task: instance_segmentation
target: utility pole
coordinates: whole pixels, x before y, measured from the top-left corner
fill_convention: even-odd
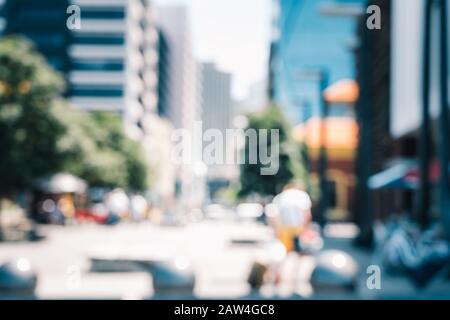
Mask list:
[[[373,243],[373,234],[374,212],[372,206],[372,200],[368,184],[368,180],[372,173],[372,146],[373,142],[372,135],[372,114],[373,106],[371,98],[372,85],[370,75],[372,72],[372,67],[370,59],[370,53],[372,49],[372,41],[371,32],[365,27],[361,36],[360,55],[361,64],[360,69],[360,100],[357,108],[359,109],[358,115],[359,129],[359,142],[357,162],[358,187],[357,192],[357,213],[359,217],[359,226],[361,230],[356,243],[364,247],[370,247]]]
[[[328,85],[328,75],[325,70],[321,70],[319,74],[320,74],[320,105],[319,111],[320,129],[320,152],[319,157],[318,170],[320,181],[320,186],[321,194],[319,206],[319,213],[318,222],[322,228],[325,226],[327,209],[328,209],[329,198],[328,185],[328,177],[327,172],[328,166],[327,143],[327,126],[326,122],[328,117],[329,109],[328,103],[324,96],[324,92]]]
[[[301,156],[301,160],[304,165],[304,168],[306,172],[304,183],[305,188],[308,194],[311,194],[311,184],[309,174],[311,171],[311,164],[309,152],[308,141],[309,141],[308,136],[307,124],[311,114],[307,111],[311,110],[311,103],[308,98],[302,99],[297,97],[295,100],[296,105],[298,105],[300,116],[301,122],[304,127],[304,131],[303,142],[300,149]]]
[[[415,215],[419,220],[422,226],[425,227],[429,223],[430,195],[430,185],[429,172],[431,148],[430,117],[430,64],[431,18],[433,2],[432,0],[425,0],[424,25],[423,65],[422,70],[422,97],[421,120],[419,143],[419,155],[420,183],[419,188],[416,194],[417,196],[415,206]]]
[[[449,133],[449,113],[448,76],[449,78],[448,69],[448,27],[447,12],[448,14],[447,0],[440,0],[440,108],[439,127],[440,173],[440,209],[441,219],[448,239],[450,239],[450,190],[448,170],[449,164],[449,141],[448,137]]]
[[[319,124],[319,133],[320,145],[318,165],[318,171],[321,197],[320,195],[317,221],[321,227],[324,227],[326,220],[326,212],[328,208],[329,201],[328,190],[328,176],[327,178],[328,159],[326,146],[327,144],[326,137],[327,135],[326,120],[328,116],[328,103],[325,98],[324,93],[326,88],[328,87],[329,79],[328,71],[322,67],[316,68],[311,68],[301,70],[297,78],[299,80],[308,80],[318,82],[319,86],[319,106],[318,115],[320,123]]]
[[[311,172],[311,163],[309,151],[309,147],[307,143],[308,141],[307,123],[309,119],[309,114],[307,113],[311,108],[312,107],[309,101],[308,100],[304,100],[302,106],[302,119],[305,129],[304,138],[304,142],[301,151],[302,153],[301,158],[304,164],[307,173],[305,179],[306,179],[305,186],[308,193],[309,194],[311,194],[311,185],[309,173]]]

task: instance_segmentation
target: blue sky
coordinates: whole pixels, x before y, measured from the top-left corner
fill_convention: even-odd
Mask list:
[[[271,8],[271,0],[155,0],[158,5],[184,4],[189,10],[193,36],[194,56],[200,61],[213,61],[223,70],[233,74],[233,97],[238,98],[244,98],[250,85],[264,78],[266,74],[270,34]]]

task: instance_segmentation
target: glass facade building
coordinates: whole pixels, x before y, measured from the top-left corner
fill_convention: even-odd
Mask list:
[[[5,20],[3,34],[20,34],[32,40],[51,65],[63,74],[67,83],[66,96],[72,104],[84,110],[98,110],[118,112],[122,115],[131,132],[138,134],[143,128],[142,122],[146,114],[156,113],[158,105],[158,35],[155,19],[155,9],[148,0],[39,0],[4,0],[2,15]],[[76,5],[80,8],[81,24],[79,29],[68,28],[67,21],[71,14],[67,12],[70,5]]]
[[[271,49],[271,94],[274,101],[282,107],[289,119],[296,123],[303,122],[317,114],[320,100],[320,89],[319,82],[307,75],[312,70],[325,70],[328,74],[330,84],[343,79],[354,79],[355,73],[353,50],[356,44],[355,36],[356,26],[356,18],[349,16],[326,13],[326,9],[332,7],[355,11],[362,10],[362,6],[367,1],[361,0],[277,0],[275,4],[277,14],[274,19],[274,37]]]
[[[158,90],[158,108],[157,106],[158,113],[161,117],[168,118],[169,116],[169,112],[168,108],[170,95],[169,96],[170,88],[170,46],[168,42],[167,38],[163,31],[159,29],[158,32]]]

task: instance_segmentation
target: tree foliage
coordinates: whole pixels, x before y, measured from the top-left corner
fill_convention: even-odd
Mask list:
[[[245,163],[241,166],[239,197],[244,197],[255,193],[264,196],[278,194],[286,184],[295,179],[303,180],[305,176],[305,169],[301,157],[301,146],[291,138],[291,127],[278,107],[274,106],[270,106],[262,111],[249,115],[249,123],[248,127],[256,130],[263,129],[279,129],[279,169],[277,173],[273,175],[261,175],[262,163],[254,164]],[[248,155],[249,149],[249,145],[247,140],[244,150]],[[277,143],[277,142],[269,140],[269,143]]]
[[[78,110],[68,105],[61,97],[64,83],[62,79],[33,48],[32,44],[25,40],[13,37],[0,40],[0,193],[9,193],[30,187],[35,179],[59,171],[65,171],[79,176],[87,181],[90,185],[127,188],[139,191],[147,189],[147,168],[140,146],[124,134],[120,117],[110,113],[89,113]]]
[[[59,151],[63,156],[62,170],[76,175],[84,179],[92,186],[115,187],[120,187],[137,191],[144,191],[147,187],[147,168],[145,159],[140,145],[127,137],[124,133],[120,116],[109,112],[83,112],[75,109],[62,102],[54,109],[55,117],[62,123],[67,130],[58,142]]]
[[[35,53],[32,46],[28,41],[15,38],[7,38],[0,41],[0,177],[0,192],[5,193],[29,186],[35,178],[49,173],[58,168],[61,161],[61,156],[58,152],[57,141],[64,133],[64,126],[52,115],[53,102],[59,95],[63,87],[63,79],[49,67],[41,56]]]

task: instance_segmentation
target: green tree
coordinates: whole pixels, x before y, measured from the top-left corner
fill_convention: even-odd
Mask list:
[[[122,119],[116,114],[105,112],[94,112],[92,115],[97,127],[104,128],[106,135],[103,139],[97,139],[97,143],[100,147],[109,149],[117,153],[123,159],[126,175],[126,187],[132,190],[139,191],[143,191],[147,189],[148,185],[148,171],[145,156],[144,156],[142,147],[139,143],[128,138],[124,133]]]
[[[147,167],[140,145],[127,137],[124,133],[120,116],[116,114],[105,112],[99,112],[87,113],[74,109],[63,102],[55,110],[55,115],[66,128],[66,132],[58,142],[59,150],[64,156],[63,170],[83,178],[92,186],[114,187],[120,187],[143,192],[147,187]]]
[[[66,104],[60,97],[64,87],[63,78],[49,66],[43,57],[38,53],[30,42],[20,37],[7,37],[0,39],[0,212],[3,198],[14,198],[17,192],[29,189],[37,178],[60,171],[68,171],[85,179],[92,185],[122,187],[140,191],[145,190],[147,185],[147,169],[139,145],[128,139],[122,131],[120,119],[117,117],[101,115],[92,115],[75,110]],[[1,224],[0,226],[0,240],[2,239]]]
[[[92,185],[129,188],[135,190],[145,190],[147,186],[147,170],[140,146],[126,137],[123,131],[121,119],[118,115],[105,113],[87,113],[70,107],[61,97],[64,86],[63,78],[50,67],[29,41],[18,37],[8,37],[0,40],[0,149],[2,153],[0,160],[0,196],[13,196],[17,191],[29,188],[35,179],[59,171],[66,171],[84,178]]]
[[[264,196],[278,194],[286,184],[295,179],[304,180],[306,174],[301,157],[301,145],[294,141],[291,136],[291,128],[289,124],[278,107],[274,106],[270,106],[263,111],[249,115],[249,123],[248,128],[257,130],[262,129],[279,129],[279,169],[277,173],[273,175],[261,175],[261,170],[262,164],[252,164],[246,163],[241,166],[239,197],[244,197],[255,193]],[[247,140],[244,151],[247,155],[249,151],[249,145]],[[269,143],[277,143],[277,142],[269,140]]]
[[[64,128],[52,114],[53,103],[63,89],[63,82],[61,77],[48,66],[42,56],[36,53],[31,43],[18,37],[8,37],[0,40],[0,182],[0,215],[4,198],[14,199],[18,191],[29,188],[35,178],[50,173],[60,165],[62,159],[57,146],[58,139],[64,134]],[[3,237],[0,224],[0,241]]]
[[[29,187],[35,178],[50,173],[61,165],[62,158],[58,151],[58,140],[64,133],[64,127],[53,115],[54,102],[59,96],[63,88],[62,78],[49,67],[45,61],[34,49],[28,41],[15,37],[9,37],[0,40],[0,148],[1,152],[0,163],[0,194],[4,196],[10,196],[19,190]]]

